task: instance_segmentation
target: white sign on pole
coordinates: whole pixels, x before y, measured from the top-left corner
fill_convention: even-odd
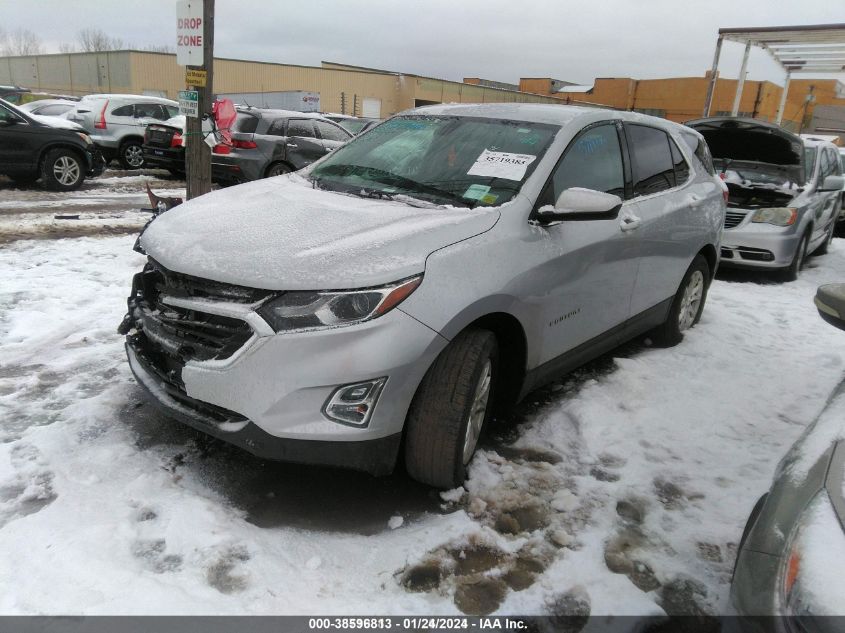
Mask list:
[[[177,64],[185,66],[202,66],[204,62],[203,53],[203,0],[178,0],[176,4],[177,28]]]
[[[178,94],[179,112],[187,117],[192,117],[197,118],[199,115],[198,91],[179,91]]]

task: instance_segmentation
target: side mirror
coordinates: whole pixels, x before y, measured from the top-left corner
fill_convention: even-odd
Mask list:
[[[541,221],[546,222],[570,220],[596,220],[613,219],[617,217],[623,203],[619,196],[585,188],[574,187],[565,190],[561,193],[553,207],[547,205],[538,209],[537,213]]]
[[[818,191],[839,191],[845,188],[845,177],[837,175],[829,175],[824,180]]]
[[[828,284],[818,287],[814,302],[820,315],[826,322],[842,330],[845,330],[845,284]]]

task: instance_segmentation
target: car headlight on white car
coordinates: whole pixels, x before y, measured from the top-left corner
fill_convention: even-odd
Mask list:
[[[783,614],[800,619],[843,614],[843,584],[841,563],[845,560],[845,534],[827,493],[823,491],[814,498],[804,511],[790,537],[786,556],[781,571],[781,578]]]
[[[755,223],[766,223],[778,226],[789,226],[795,223],[797,216],[797,208],[762,208],[755,211],[752,216],[751,221]]]
[[[257,311],[276,332],[286,332],[330,328],[356,324],[382,316],[404,301],[419,285],[422,280],[422,274],[382,286],[357,290],[343,291],[296,291],[286,292],[264,303]]]

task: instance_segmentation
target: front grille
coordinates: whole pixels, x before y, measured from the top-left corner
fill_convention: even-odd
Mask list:
[[[746,216],[746,211],[727,210],[724,225],[725,228],[732,228],[738,226],[743,220]]]
[[[217,421],[232,421],[237,414],[188,397],[181,375],[187,361],[219,360],[229,358],[252,337],[253,331],[247,323],[240,319],[215,315],[204,311],[174,306],[167,302],[168,298],[198,299],[243,304],[253,304],[270,295],[272,291],[249,288],[207,280],[170,271],[151,259],[142,271],[134,276],[132,293],[128,301],[129,311],[121,327],[122,332],[134,331],[127,340],[144,368],[158,379],[172,398],[200,413],[203,417]]]
[[[135,357],[146,372],[156,377],[159,385],[168,395],[180,405],[187,408],[196,414],[198,418],[206,422],[218,423],[247,421],[246,417],[224,408],[194,399],[187,395],[181,379],[181,365],[155,349],[140,331],[128,337],[128,342],[135,353]]]
[[[721,258],[726,259],[733,259],[733,252],[729,249],[725,248],[721,248]]]

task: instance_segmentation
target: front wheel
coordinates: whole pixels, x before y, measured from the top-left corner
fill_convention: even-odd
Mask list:
[[[59,148],[48,151],[45,156],[41,171],[42,180],[46,188],[56,191],[71,191],[80,187],[85,177],[85,168],[79,155],[72,150]]]
[[[796,281],[804,264],[806,258],[810,237],[809,228],[804,234],[797,248],[790,266],[784,271],[784,279],[787,281]]]
[[[699,320],[703,311],[710,280],[710,268],[705,258],[699,254],[694,259],[686,273],[672,302],[670,310],[665,322],[653,330],[651,337],[654,343],[659,346],[668,347],[678,344],[683,338],[683,332],[694,326]]]
[[[494,333],[481,329],[469,329],[457,336],[441,353],[423,378],[412,403],[406,420],[405,455],[406,468],[410,476],[423,483],[443,489],[450,489],[462,484],[466,476],[466,469],[476,449],[479,438],[492,412],[493,395],[498,371],[498,346]]]

